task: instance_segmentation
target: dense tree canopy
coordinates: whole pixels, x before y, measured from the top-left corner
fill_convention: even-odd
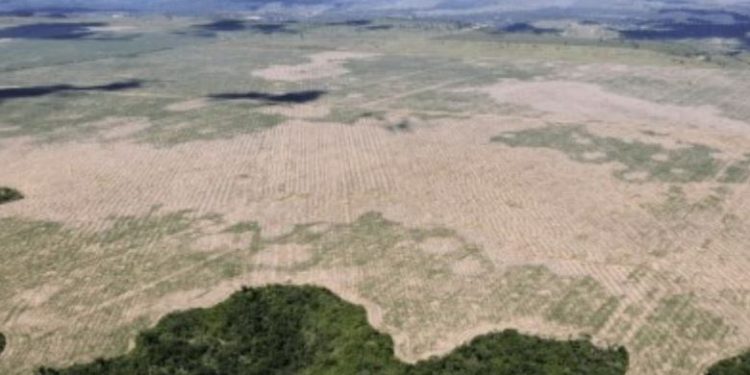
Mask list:
[[[23,198],[22,194],[16,190],[11,188],[5,187],[0,186],[0,204],[6,203],[12,201],[18,200]]]
[[[726,359],[719,362],[709,368],[707,375],[746,375],[750,374],[750,351],[742,355]]]
[[[607,375],[624,374],[628,364],[628,355],[624,349],[601,349],[584,340],[556,341],[522,335],[512,330],[481,336],[444,357],[435,357],[412,365],[401,362],[394,356],[392,338],[375,330],[368,324],[364,308],[343,301],[327,290],[314,287],[270,286],[262,288],[243,289],[224,302],[208,309],[195,309],[168,315],[155,327],[140,334],[133,351],[118,358],[96,360],[92,363],[75,365],[64,369],[39,368],[40,375],[84,375],[177,374],[192,375],[225,374],[397,374],[401,375],[454,374],[576,374]]]

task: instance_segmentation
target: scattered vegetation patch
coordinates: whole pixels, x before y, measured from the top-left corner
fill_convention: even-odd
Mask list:
[[[168,146],[200,140],[227,139],[239,135],[252,133],[272,128],[280,124],[285,120],[284,116],[273,114],[266,114],[259,111],[247,111],[243,106],[233,106],[231,101],[227,102],[223,101],[214,105],[194,110],[188,114],[182,113],[178,115],[166,117],[156,120],[154,125],[135,134],[135,138],[141,141],[162,146]]]
[[[0,187],[0,204],[7,203],[13,201],[19,200],[24,198],[22,194],[18,191],[14,189],[6,187]]]
[[[741,355],[723,360],[718,362],[709,368],[705,375],[743,375],[750,374],[750,351]]]
[[[451,115],[469,113],[493,113],[498,111],[499,105],[486,96],[476,92],[464,91],[437,90],[414,94],[400,99],[397,101],[390,103],[391,107],[415,111],[425,111],[439,113],[446,115]]]
[[[132,351],[126,355],[62,369],[40,368],[37,375],[133,374],[258,374],[281,373],[330,374],[486,374],[624,374],[628,365],[628,355],[624,348],[600,349],[585,340],[562,342],[522,335],[512,330],[480,336],[443,358],[434,357],[413,365],[400,362],[394,356],[391,338],[374,330],[368,323],[364,308],[344,302],[328,290],[315,287],[271,286],[262,288],[246,288],[230,297],[227,301],[208,309],[195,309],[169,315],[161,320],[157,326],[140,334]]]
[[[361,119],[374,119],[382,121],[385,117],[385,111],[375,111],[362,108],[350,107],[334,107],[326,117],[319,119],[322,121],[328,121],[346,124],[350,125],[355,123]]]
[[[746,153],[744,159],[735,162],[729,165],[724,172],[723,176],[720,178],[720,182],[731,183],[742,183],[747,181],[750,176],[750,153]]]
[[[631,176],[643,175],[646,180],[675,183],[697,182],[717,178],[721,171],[721,164],[714,156],[717,150],[698,144],[690,144],[689,146],[675,149],[668,149],[657,143],[647,143],[639,141],[628,141],[614,137],[598,136],[589,132],[582,126],[547,126],[547,127],[508,132],[492,138],[492,142],[499,142],[512,147],[530,147],[555,149],[564,153],[570,158],[579,162],[600,164],[612,162],[619,162],[626,167],[615,172],[616,177],[626,180]],[[736,164],[737,170],[731,172],[732,178],[720,178],[732,182],[740,179],[741,171],[744,164]],[[744,171],[750,166],[750,161],[748,161]]]
[[[412,131],[412,126],[409,120],[402,120],[395,124],[387,126],[386,129],[391,132],[396,133],[404,132],[408,132]]]
[[[595,335],[611,317],[619,303],[619,297],[612,294],[595,280],[576,276],[563,277],[554,273],[544,266],[528,265],[498,269],[482,248],[471,243],[452,230],[444,227],[412,228],[390,220],[376,212],[368,212],[351,223],[333,224],[320,231],[320,226],[301,225],[280,237],[262,238],[259,249],[271,245],[298,244],[310,249],[311,255],[306,261],[288,269],[265,267],[276,272],[313,271],[328,274],[343,269],[369,269],[368,275],[352,283],[362,297],[382,308],[382,328],[409,336],[408,342],[398,342],[398,352],[415,357],[437,350],[439,343],[454,340],[457,334],[468,331],[486,322],[506,322],[516,318],[534,317],[541,321],[573,327],[579,332]],[[470,305],[482,313],[467,312],[465,307]],[[440,244],[450,243],[449,251],[441,251]],[[476,288],[478,282],[486,288]]]
[[[660,219],[679,219],[683,220],[692,214],[707,212],[721,212],[723,204],[728,193],[727,189],[714,189],[711,194],[705,196],[698,200],[690,201],[681,187],[672,185],[666,192],[664,201],[656,204],[647,204],[643,206],[655,216]]]
[[[689,372],[699,367],[698,358],[719,343],[736,328],[729,325],[720,317],[698,305],[693,294],[681,294],[666,297],[660,300],[654,311],[650,313],[646,319],[646,324],[640,327],[636,332],[629,347],[631,351],[656,362],[667,363],[674,368]],[[660,352],[655,348],[670,347],[670,352]]]

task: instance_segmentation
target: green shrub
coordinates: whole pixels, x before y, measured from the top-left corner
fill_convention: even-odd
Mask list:
[[[23,196],[21,193],[14,189],[6,187],[0,187],[0,204],[7,203],[13,201],[19,200],[23,198]]]

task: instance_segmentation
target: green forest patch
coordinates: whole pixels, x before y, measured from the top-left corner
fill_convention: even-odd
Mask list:
[[[277,285],[260,288],[245,288],[225,301],[211,308],[190,310],[171,314],[161,320],[157,326],[140,333],[133,350],[126,355],[73,366],[60,370],[44,368],[38,370],[38,375],[71,375],[180,374],[187,375],[208,374],[245,375],[274,373],[297,374],[495,374],[583,374],[604,375],[625,374],[628,366],[628,355],[624,348],[601,349],[584,340],[556,341],[522,335],[512,330],[480,336],[444,357],[434,357],[412,365],[401,362],[394,356],[392,338],[376,331],[368,324],[364,308],[347,303],[325,289],[307,286],[298,287]]]
[[[746,352],[746,353],[720,361],[710,367],[706,373],[706,375],[745,375],[750,374],[750,352]]]
[[[699,144],[690,144],[684,147],[670,149],[656,143],[648,143],[636,140],[628,141],[615,137],[599,136],[589,132],[582,126],[548,126],[546,127],[506,132],[492,138],[490,141],[502,143],[511,147],[547,148],[559,151],[575,161],[584,163],[601,164],[615,162],[622,164],[625,168],[615,172],[615,176],[621,179],[630,181],[629,176],[636,174],[645,174],[645,180],[649,180],[672,183],[680,183],[697,182],[717,179],[722,182],[731,183],[745,182],[750,174],[750,158],[734,162],[722,173],[722,163],[715,156],[718,150]]]

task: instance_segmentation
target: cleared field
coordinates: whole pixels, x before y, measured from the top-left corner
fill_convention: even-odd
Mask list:
[[[201,20],[177,19],[116,20],[106,33],[139,34],[115,40],[10,40],[1,44],[0,80],[0,184],[16,187],[26,198],[0,205],[0,329],[8,341],[0,359],[0,374],[29,374],[38,366],[60,367],[101,357],[122,355],[132,348],[137,334],[174,310],[215,305],[245,285],[280,283],[321,285],[364,308],[373,327],[393,337],[397,358],[410,362],[449,352],[480,334],[510,328],[547,338],[568,339],[584,335],[600,346],[624,346],[629,352],[629,374],[701,374],[714,362],[750,349],[750,206],[750,130],[745,98],[750,97],[750,74],[745,67],[714,64],[652,49],[633,49],[623,46],[494,41],[473,31],[405,22],[354,32],[347,26],[291,24],[279,32],[264,28],[206,34]]]

